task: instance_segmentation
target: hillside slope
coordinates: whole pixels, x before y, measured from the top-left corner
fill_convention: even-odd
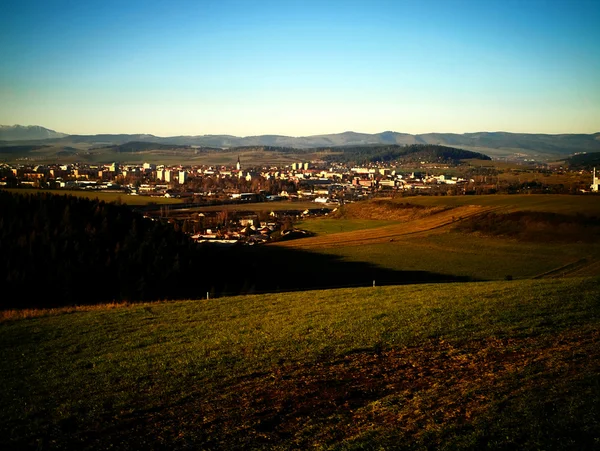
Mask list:
[[[575,155],[565,160],[565,164],[572,169],[589,169],[600,166],[600,152],[593,152],[591,153],[587,153]]]
[[[405,449],[491,450],[512,449],[593,450],[600,435],[600,279],[581,279],[429,285],[320,291],[102,308],[69,309],[27,319],[9,319],[0,324],[0,405],[0,446],[4,449],[140,449],[372,449],[397,447],[400,442]]]
[[[488,212],[495,211],[494,207],[469,206],[457,207],[452,209],[432,208],[421,210],[409,206],[396,212],[393,208],[388,218],[403,222],[397,224],[364,230],[359,230],[306,238],[299,240],[285,241],[274,243],[274,246],[308,250],[321,249],[327,247],[344,247],[387,242],[400,238],[421,233],[431,234],[462,220]],[[376,210],[370,219],[379,219]],[[382,208],[383,212],[390,209]]]
[[[354,162],[359,164],[381,162],[417,163],[421,161],[456,164],[463,160],[471,159],[484,160],[492,160],[489,156],[479,153],[451,147],[432,144],[414,144],[405,146],[393,145],[351,146],[347,146],[337,149],[341,154],[330,155],[325,157],[325,160],[333,161]]]
[[[59,138],[67,136],[66,134],[58,132],[39,126],[30,126],[14,125],[10,126],[4,125],[0,125],[0,141],[9,141],[32,140],[41,140]]]
[[[0,141],[5,141],[3,145],[15,145],[24,144],[39,145],[43,144],[74,147],[118,145],[133,141],[173,145],[226,148],[251,146],[258,147],[266,146],[303,149],[316,148],[334,148],[347,146],[394,145],[440,145],[478,152],[494,157],[505,158],[517,155],[540,159],[556,159],[582,152],[600,152],[600,133],[588,134],[560,134],[556,135],[497,132],[482,132],[458,134],[452,133],[443,133],[411,134],[388,131],[373,134],[352,132],[296,137],[277,135],[267,135],[240,137],[228,135],[204,135],[160,137],[148,134],[126,134],[66,135],[38,127],[41,131],[35,135],[31,129],[27,133],[8,130],[8,126],[1,126],[5,131],[0,130]],[[32,142],[32,140],[43,140],[43,142]]]
[[[345,263],[369,263],[374,267],[405,273],[424,271],[478,280],[501,280],[505,278],[528,278],[548,275],[564,277],[575,275],[599,275],[600,254],[598,217],[600,213],[600,205],[594,196],[538,195],[495,195],[491,196],[427,196],[384,198],[343,205],[332,217],[305,220],[297,226],[316,235],[311,237],[275,243],[267,246],[279,249],[312,251],[338,258]],[[374,270],[371,277],[379,284],[385,280]]]

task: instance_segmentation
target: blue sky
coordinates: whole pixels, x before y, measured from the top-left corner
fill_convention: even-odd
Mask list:
[[[503,0],[387,1],[225,1],[7,1],[0,8],[0,124],[40,125],[67,133],[149,133],[162,136],[175,135],[229,134],[239,136],[274,134],[302,136],[351,130],[372,133],[388,130],[408,133],[498,131],[549,133],[592,133],[600,130],[600,0],[574,1]]]

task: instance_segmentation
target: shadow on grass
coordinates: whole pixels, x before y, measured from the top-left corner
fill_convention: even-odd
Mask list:
[[[230,249],[206,249],[212,255],[210,260],[217,264],[205,273],[209,278],[203,277],[201,282],[202,290],[199,294],[202,298],[208,292],[211,297],[244,294],[350,287],[391,285],[474,281],[472,278],[424,271],[395,271],[364,262],[347,262],[337,256],[270,246],[259,246]]]
[[[176,248],[173,252],[181,251],[172,259],[146,253],[144,258],[126,259],[108,267],[99,262],[84,260],[81,264],[71,256],[64,254],[63,262],[69,263],[61,266],[55,260],[49,259],[49,265],[39,265],[22,274],[22,280],[11,280],[5,287],[5,294],[27,287],[27,296],[5,296],[0,302],[0,309],[46,308],[119,302],[137,302],[186,299],[202,299],[236,295],[351,287],[372,286],[374,281],[377,286],[421,283],[466,282],[471,278],[421,271],[396,271],[361,262],[347,262],[336,256],[270,246],[234,246],[229,248],[212,245],[201,245],[187,250]]]

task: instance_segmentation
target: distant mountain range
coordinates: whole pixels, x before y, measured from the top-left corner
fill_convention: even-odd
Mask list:
[[[0,125],[0,141],[40,140],[44,139],[61,138],[67,136],[67,134],[61,133],[39,126],[33,126],[11,125],[13,126]]]
[[[293,137],[278,135],[266,135],[242,137],[227,135],[207,135],[162,137],[146,134],[110,134],[88,135],[68,135],[38,126],[17,126],[0,126],[0,146],[18,145],[25,144],[95,148],[103,146],[120,145],[134,141],[139,142],[155,143],[164,148],[165,145],[222,148],[262,146],[284,147],[301,149],[372,145],[390,145],[435,144],[479,152],[498,158],[508,158],[517,156],[534,158],[542,160],[561,159],[577,153],[592,152],[600,152],[600,133],[590,134],[534,134],[499,132],[482,132],[458,134],[447,133],[408,134],[389,131],[373,134],[350,132],[300,137]]]

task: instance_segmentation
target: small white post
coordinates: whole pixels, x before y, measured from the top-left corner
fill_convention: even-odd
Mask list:
[[[376,285],[375,280],[373,280],[373,287],[377,286]]]
[[[206,294],[206,298],[208,301],[209,297],[209,292],[207,292]]]

